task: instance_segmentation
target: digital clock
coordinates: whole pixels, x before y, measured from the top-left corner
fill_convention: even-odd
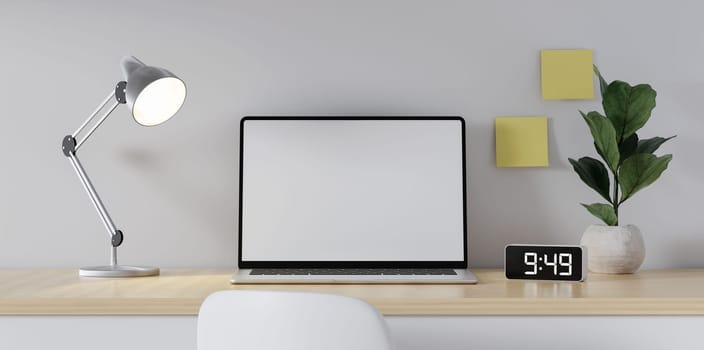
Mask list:
[[[505,276],[509,279],[540,280],[575,281],[583,281],[587,275],[587,267],[585,250],[583,246],[532,245],[512,245],[506,245],[505,252]]]

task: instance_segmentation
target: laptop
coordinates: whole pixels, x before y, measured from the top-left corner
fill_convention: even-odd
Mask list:
[[[238,269],[230,281],[235,283],[477,283],[477,277],[467,269],[467,212],[465,156],[465,123],[461,117],[244,117],[240,124],[240,173]]]

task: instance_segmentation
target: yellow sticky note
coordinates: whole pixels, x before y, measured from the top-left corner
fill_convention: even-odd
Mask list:
[[[548,156],[548,146],[547,117],[542,116],[540,117],[497,117],[495,122],[496,142],[496,167],[546,167],[549,165]]]
[[[542,95],[543,99],[594,99],[593,55],[592,50],[581,49],[577,50],[541,50],[541,67]]]

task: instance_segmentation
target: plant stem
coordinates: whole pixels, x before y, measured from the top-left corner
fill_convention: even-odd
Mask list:
[[[612,204],[614,208],[614,212],[616,217],[616,221],[615,226],[619,226],[619,215],[618,211],[620,203],[618,198],[619,190],[619,181],[618,177],[617,172],[613,172],[614,182],[613,199]]]

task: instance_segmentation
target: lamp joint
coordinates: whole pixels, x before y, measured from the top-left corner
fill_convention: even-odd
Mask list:
[[[62,145],[62,150],[63,154],[67,157],[69,157],[73,154],[75,154],[76,148],[76,141],[74,137],[70,135],[68,135],[63,138]]]
[[[122,243],[124,238],[123,234],[121,230],[116,230],[114,234],[112,235],[111,242],[113,247],[119,247]]]
[[[126,90],[127,82],[125,81],[121,81],[117,83],[115,90],[115,97],[117,101],[121,104],[125,104],[126,102]]]

